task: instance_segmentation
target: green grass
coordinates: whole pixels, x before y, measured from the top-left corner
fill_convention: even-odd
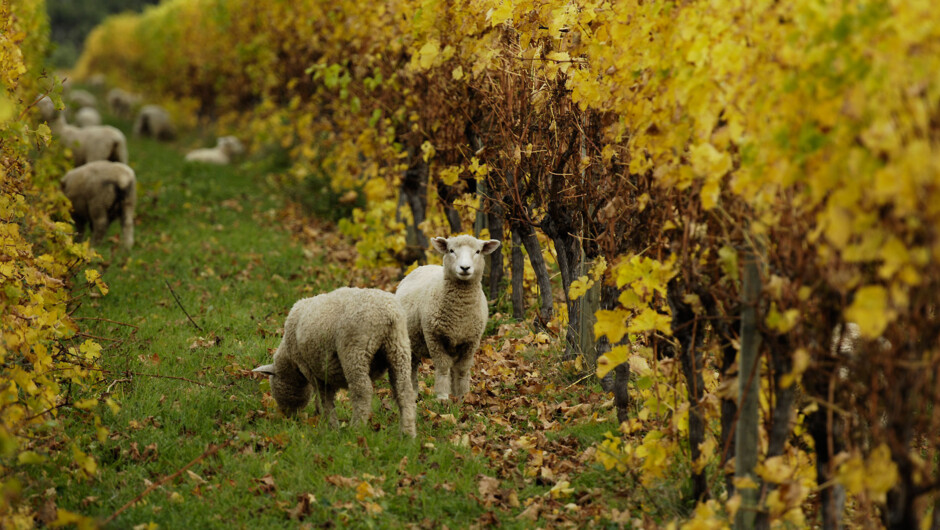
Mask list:
[[[76,314],[88,334],[105,338],[102,367],[110,371],[86,395],[113,397],[121,406],[116,413],[103,406],[98,412],[109,435],[99,440],[90,416],[62,416],[67,435],[87,448],[98,463],[98,475],[88,480],[58,466],[71,460],[69,447],[63,443],[63,460],[34,467],[55,488],[57,507],[104,520],[152,484],[176,472],[213,445],[228,443],[216,454],[202,460],[119,515],[108,527],[125,528],[152,522],[163,528],[276,528],[297,526],[288,512],[300,509],[300,520],[315,526],[398,527],[409,524],[466,527],[491,516],[508,528],[529,528],[535,523],[517,517],[532,500],[544,500],[552,484],[526,474],[527,451],[510,449],[514,440],[538,430],[537,402],[574,404],[588,396],[600,396],[592,385],[562,391],[551,360],[558,352],[533,351],[508,363],[531,363],[548,375],[532,377],[553,384],[527,401],[516,402],[528,369],[510,364],[492,405],[435,401],[428,393],[418,397],[418,439],[403,438],[398,429],[398,412],[390,396],[387,379],[377,382],[371,425],[357,429],[344,424],[351,411],[342,398],[336,410],[344,425],[337,431],[320,424],[313,404],[297,419],[286,419],[263,396],[268,386],[245,371],[268,362],[279,341],[284,318],[295,300],[349,283],[356,273],[329,262],[324,255],[309,257],[278,220],[284,197],[263,185],[267,165],[259,161],[235,167],[186,166],[178,146],[129,138],[130,161],[138,176],[136,246],[129,252],[119,250],[116,224],[100,250],[110,293],[101,298],[84,297]],[[580,453],[617,426],[599,406],[601,421],[567,422],[544,436],[545,449],[563,448],[571,454],[556,457],[574,462]],[[592,501],[606,507],[629,506],[624,479],[590,465],[569,479],[577,498],[607,484],[602,497]],[[487,504],[478,488],[483,475],[499,479],[497,501]],[[356,498],[364,483],[383,494]],[[565,516],[565,501],[546,501],[548,506]],[[463,435],[484,437],[467,444],[453,443]],[[493,419],[500,414],[510,418],[507,426]],[[300,502],[309,493],[315,497],[308,507]],[[355,479],[347,487],[335,476]],[[511,491],[521,504],[507,500]],[[189,321],[180,304],[202,330]],[[473,392],[486,393],[478,384]]]

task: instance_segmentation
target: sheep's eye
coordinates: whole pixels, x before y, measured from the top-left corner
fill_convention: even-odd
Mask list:
[[[455,251],[452,249],[450,249],[449,252],[451,254],[455,254]]]
[[[480,253],[479,249],[478,251],[477,249],[476,254],[479,255]]]

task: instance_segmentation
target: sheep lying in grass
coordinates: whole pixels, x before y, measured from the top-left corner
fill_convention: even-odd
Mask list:
[[[176,132],[169,115],[162,107],[155,105],[146,105],[140,109],[133,127],[134,136],[140,136],[151,137],[160,140],[171,140],[175,138]]]
[[[133,169],[123,163],[106,161],[94,161],[69,171],[62,178],[60,182],[62,190],[71,203],[71,210],[79,240],[83,237],[86,226],[90,223],[92,232],[91,243],[96,246],[104,237],[111,222],[120,218],[121,224],[121,240],[124,248],[130,249],[134,242],[134,218],[136,202],[136,178]]]
[[[131,93],[119,88],[113,88],[107,93],[106,100],[108,105],[112,113],[121,117],[131,117],[134,109],[140,102],[140,96]]]
[[[101,117],[98,111],[91,107],[83,107],[75,114],[75,121],[78,126],[86,129],[87,127],[101,125],[102,121]]]
[[[444,255],[443,266],[429,265],[418,267],[399,283],[396,295],[407,315],[412,357],[412,384],[417,391],[417,365],[423,357],[431,356],[435,369],[434,391],[438,399],[447,399],[449,395],[462,396],[469,391],[469,373],[488,318],[488,307],[481,285],[485,257],[501,246],[498,240],[480,240],[467,234],[446,239],[440,237],[432,239],[432,248]]]
[[[235,136],[226,136],[218,138],[216,147],[199,149],[190,152],[185,156],[185,160],[189,162],[198,162],[221,165],[228,165],[234,157],[238,156],[244,152],[244,148],[241,142]]]
[[[61,113],[52,128],[54,133],[58,135],[62,144],[72,150],[73,162],[76,166],[99,160],[127,163],[128,157],[126,138],[120,130],[112,126],[100,125],[81,128],[68,124],[63,113]]]
[[[363,424],[370,417],[373,387],[371,382],[388,371],[392,389],[401,415],[401,430],[412,437],[416,436],[415,417],[415,394],[410,381],[411,358],[404,312],[393,294],[375,289],[341,288],[334,291],[298,301],[292,308],[285,322],[284,336],[274,356],[273,364],[258,367],[254,371],[269,375],[272,394],[284,414],[292,415],[306,406],[314,389],[318,395],[321,415],[335,427],[334,400],[337,389],[348,388],[353,410],[352,419],[353,424]]]

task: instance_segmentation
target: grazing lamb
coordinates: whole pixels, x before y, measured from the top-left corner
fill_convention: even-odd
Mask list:
[[[75,114],[75,121],[78,126],[83,128],[101,125],[102,121],[101,117],[98,111],[91,107],[83,107]]]
[[[132,116],[133,109],[140,103],[140,96],[131,93],[119,88],[113,88],[107,93],[106,100],[108,105],[112,113],[121,117],[128,117]]]
[[[56,112],[55,105],[51,99],[47,96],[44,96],[36,102],[36,105],[39,110],[41,119],[49,124],[53,124],[56,117]]]
[[[199,149],[190,152],[185,156],[185,160],[189,162],[198,162],[221,165],[228,165],[233,158],[244,152],[244,148],[241,142],[235,136],[225,136],[218,138],[216,147]]]
[[[83,128],[75,127],[67,123],[63,112],[59,116],[52,128],[54,133],[58,135],[62,144],[72,150],[73,162],[76,166],[99,160],[127,163],[128,159],[127,144],[124,134],[117,128],[105,125],[91,126]]]
[[[155,105],[145,105],[139,112],[133,128],[134,136],[145,136],[155,138],[159,140],[171,140],[175,138],[176,132],[169,115],[162,107]]]
[[[411,358],[404,312],[393,294],[375,289],[341,288],[334,291],[297,301],[286,318],[284,335],[271,364],[258,367],[253,371],[269,375],[272,394],[284,414],[292,415],[306,406],[314,389],[318,395],[321,414],[335,427],[334,400],[337,389],[348,388],[353,410],[352,423],[364,424],[371,412],[373,381],[388,371],[393,394],[398,404],[401,417],[401,430],[412,437],[416,436],[415,417],[416,397],[410,381]]]
[[[431,356],[435,369],[434,391],[438,399],[447,399],[449,395],[462,396],[469,391],[469,373],[488,318],[488,307],[481,285],[485,257],[500,247],[499,240],[480,240],[468,234],[445,239],[439,237],[432,240],[433,249],[444,255],[443,266],[429,265],[419,267],[406,276],[398,285],[396,297],[401,303],[407,315],[412,355],[412,383],[417,392],[417,366],[421,358]]]
[[[91,243],[96,246],[104,237],[111,222],[120,218],[121,224],[121,239],[123,247],[130,250],[134,242],[134,220],[136,201],[136,179],[134,170],[124,163],[105,161],[94,161],[69,171],[62,178],[60,182],[62,190],[72,205],[71,210],[79,240],[83,237],[86,226],[90,223],[92,232]]]
[[[72,106],[77,108],[86,107],[97,107],[97,98],[88,91],[80,89],[74,89],[69,92],[67,97]]]

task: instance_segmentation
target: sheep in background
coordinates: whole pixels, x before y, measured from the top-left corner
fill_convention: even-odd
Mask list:
[[[244,152],[244,147],[240,141],[235,136],[224,136],[217,139],[217,147],[197,149],[190,152],[185,156],[185,160],[189,162],[198,162],[222,165],[226,165],[230,163],[234,157],[238,156]]]
[[[75,121],[78,126],[86,129],[87,127],[101,125],[102,121],[101,117],[98,111],[91,107],[83,107],[75,114]]]
[[[52,126],[53,132],[58,135],[62,144],[72,150],[73,162],[76,166],[99,160],[127,163],[128,157],[126,138],[120,130],[114,127],[105,125],[91,126],[84,128],[75,127],[67,123],[63,112],[59,116]]]
[[[132,116],[133,110],[140,103],[141,97],[119,88],[113,88],[107,94],[106,99],[108,106],[112,113],[118,116],[126,118]]]
[[[133,128],[134,136],[145,136],[155,138],[161,140],[172,140],[175,136],[175,129],[171,121],[169,114],[163,108],[156,105],[145,105],[139,112]]]
[[[124,163],[105,161],[95,161],[69,171],[62,178],[60,182],[64,194],[71,202],[71,210],[79,240],[83,237],[86,226],[91,225],[91,244],[96,245],[102,241],[112,221],[120,219],[121,225],[121,241],[124,248],[131,249],[134,242],[134,219],[136,203],[136,179],[134,170]]]
[[[39,110],[41,119],[50,125],[54,123],[57,113],[54,102],[48,96],[44,96],[36,102],[36,106]]]
[[[97,98],[88,91],[80,89],[74,89],[69,91],[67,98],[73,107],[79,108],[84,107],[97,107]]]
[[[342,288],[296,302],[287,316],[283,338],[274,356],[274,363],[258,367],[254,371],[268,375],[272,394],[280,409],[287,415],[292,415],[306,406],[314,389],[318,395],[321,415],[335,427],[334,400],[337,390],[348,387],[352,408],[352,423],[361,425],[370,417],[373,391],[372,382],[388,371],[393,394],[399,407],[401,431],[413,437],[416,435],[415,418],[415,394],[410,381],[411,358],[405,316],[394,295],[377,289]]]
[[[444,256],[442,265],[427,265],[416,268],[399,283],[396,295],[407,315],[412,357],[412,384],[417,392],[417,366],[421,358],[431,356],[435,369],[434,391],[438,399],[447,399],[449,395],[462,396],[469,391],[469,373],[488,318],[488,307],[481,285],[485,256],[497,250],[501,243],[497,240],[480,240],[468,234],[445,239],[440,237],[432,239],[432,247]]]
[[[105,74],[97,73],[90,76],[87,82],[90,87],[96,90],[103,90],[107,83],[107,80]]]

